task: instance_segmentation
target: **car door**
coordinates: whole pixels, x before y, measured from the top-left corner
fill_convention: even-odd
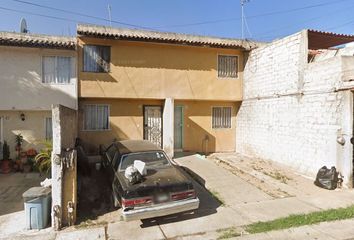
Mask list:
[[[115,145],[113,144],[109,146],[105,152],[105,164],[107,176],[110,182],[112,183],[114,178],[115,173],[114,168],[112,164],[113,160],[114,160],[114,156],[117,154],[117,150]]]

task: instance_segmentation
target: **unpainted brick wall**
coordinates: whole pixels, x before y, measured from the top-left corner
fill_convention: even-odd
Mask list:
[[[272,43],[251,52],[244,73],[244,99],[237,116],[236,139],[236,151],[245,155],[274,160],[291,166],[306,174],[314,175],[322,165],[333,166],[338,166],[338,147],[337,138],[341,133],[343,114],[343,92],[335,92],[336,87],[341,86],[343,67],[343,58],[339,56],[319,62],[307,63],[307,33],[303,31]]]

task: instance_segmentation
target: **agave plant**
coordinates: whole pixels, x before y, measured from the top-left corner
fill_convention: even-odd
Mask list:
[[[51,167],[51,160],[52,146],[52,142],[50,141],[45,141],[41,143],[45,146],[40,151],[35,157],[35,164],[40,172],[41,173],[49,174]]]

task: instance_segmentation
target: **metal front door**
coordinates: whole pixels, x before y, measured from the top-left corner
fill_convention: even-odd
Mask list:
[[[160,147],[162,147],[162,107],[160,106],[144,106],[144,139],[150,141]]]
[[[183,106],[175,106],[174,111],[174,150],[177,151],[181,151],[183,148]]]

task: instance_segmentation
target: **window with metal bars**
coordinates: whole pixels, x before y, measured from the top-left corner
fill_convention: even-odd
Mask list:
[[[238,76],[238,58],[237,56],[223,55],[218,55],[218,77],[221,78],[237,78]]]
[[[212,110],[212,128],[214,129],[218,129],[231,128],[231,116],[232,108],[230,107],[213,107]]]
[[[85,45],[83,49],[83,60],[84,58],[83,67],[83,71],[86,72],[109,72],[110,70],[110,47],[108,46],[86,45]]]
[[[88,104],[84,106],[84,130],[108,130],[109,128],[109,106],[104,104]]]

